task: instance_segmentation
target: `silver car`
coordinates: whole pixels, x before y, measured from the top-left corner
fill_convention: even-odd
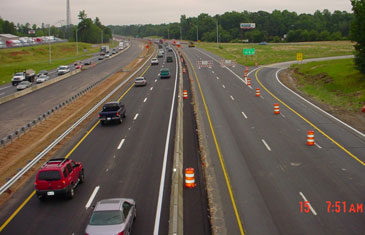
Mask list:
[[[48,80],[49,80],[49,76],[43,74],[41,75],[38,77],[37,76],[36,83],[42,83]]]
[[[31,86],[33,84],[31,82],[27,81],[23,81],[19,83],[17,87],[17,90],[23,90]]]
[[[136,207],[134,199],[120,198],[113,198],[111,199],[105,199],[98,202],[95,207],[92,215],[90,219],[89,223],[86,228],[85,234],[88,235],[114,235],[118,234],[129,235],[131,234],[133,222],[136,218]]]
[[[156,58],[152,58],[151,61],[151,65],[158,65],[159,63],[158,59]]]
[[[143,77],[137,77],[135,80],[135,86],[145,86],[147,83],[146,79]]]

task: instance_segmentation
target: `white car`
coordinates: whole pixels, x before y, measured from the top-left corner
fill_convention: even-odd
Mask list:
[[[22,83],[21,81],[17,87],[17,90],[23,90],[31,86],[33,84],[31,82],[27,81],[22,81]]]
[[[36,80],[36,83],[42,83],[48,80],[49,80],[49,76],[43,74],[39,76],[38,76]]]
[[[62,75],[67,73],[70,72],[70,67],[68,66],[62,66],[64,65],[58,67],[58,75]]]
[[[164,50],[163,49],[159,49],[159,53],[164,54]]]
[[[156,58],[152,58],[151,61],[151,65],[158,65],[159,63],[158,59]]]
[[[143,77],[137,77],[135,80],[135,86],[146,86],[147,82],[145,78]]]

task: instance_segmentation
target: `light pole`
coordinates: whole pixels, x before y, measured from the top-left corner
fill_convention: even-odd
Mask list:
[[[199,41],[198,30],[199,30],[199,26],[197,24],[197,35],[196,33],[197,39],[197,43]]]
[[[103,30],[101,30],[101,43],[103,47]]]
[[[216,29],[217,33],[217,48],[218,46],[218,19],[217,19],[216,23],[217,31]]]
[[[49,64],[53,63],[52,62],[51,55],[51,50],[50,35],[50,24],[48,24],[49,38],[48,42],[49,46]]]
[[[180,39],[182,42],[182,28],[180,24]]]
[[[169,39],[169,25],[168,27],[168,41]]]
[[[76,47],[77,57],[78,55],[78,31],[82,29],[84,27],[78,28],[77,26],[76,37]]]

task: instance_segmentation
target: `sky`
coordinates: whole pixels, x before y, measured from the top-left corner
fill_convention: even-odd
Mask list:
[[[236,0],[133,0],[70,0],[71,23],[76,25],[79,21],[77,15],[81,10],[85,10],[87,16],[93,19],[98,16],[103,25],[155,24],[177,22],[183,14],[189,17],[195,17],[202,13],[206,13],[210,15],[223,14],[224,12],[233,11],[241,12],[245,10],[251,12],[264,11],[271,12],[275,9],[293,11],[299,14],[304,13],[312,14],[317,10],[323,11],[325,8],[332,12],[336,10],[352,12],[350,0],[256,0],[252,1]],[[59,26],[65,24],[66,16],[66,0],[0,0],[0,18],[22,24],[27,23],[41,25],[41,23],[49,24]]]

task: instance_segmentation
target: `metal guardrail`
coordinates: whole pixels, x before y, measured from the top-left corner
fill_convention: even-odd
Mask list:
[[[23,168],[19,170],[19,172],[5,183],[4,185],[0,187],[0,195],[2,194],[7,190],[20,178],[51,150],[61,141],[74,129],[83,121],[88,117],[102,104],[109,98],[118,90],[125,84],[137,73],[149,62],[153,55],[153,53],[146,61],[142,66],[141,66],[123,82],[120,84],[107,95],[83,116],[62,134],[47,147],[32,160]],[[68,104],[81,95],[80,94],[76,95],[61,103],[64,105]],[[46,113],[41,115],[36,119],[31,122],[32,124],[36,120],[44,120],[49,114]],[[105,76],[102,80],[96,82],[99,83],[111,74]],[[89,87],[83,90],[91,90]],[[29,122],[28,124],[25,126],[28,126]],[[95,86],[96,84],[92,85]]]

